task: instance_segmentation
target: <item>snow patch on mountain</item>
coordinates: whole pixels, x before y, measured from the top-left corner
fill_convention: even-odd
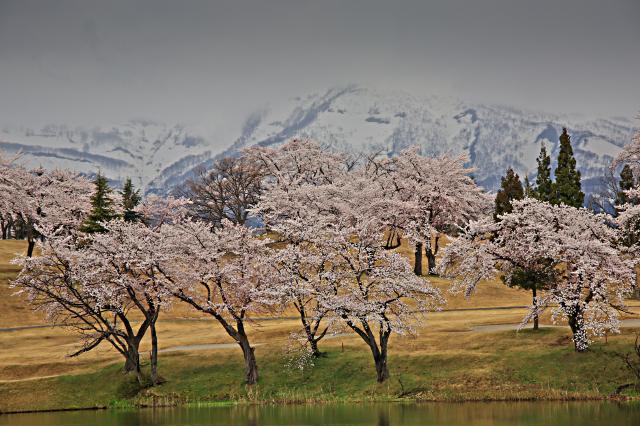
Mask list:
[[[506,106],[471,103],[448,97],[420,96],[398,91],[384,91],[351,85],[294,98],[268,106],[250,114],[237,135],[228,141],[207,139],[198,132],[181,125],[170,126],[146,120],[133,120],[121,125],[86,127],[51,125],[38,129],[19,127],[6,127],[0,130],[0,151],[11,153],[22,152],[22,161],[32,167],[42,166],[46,168],[65,167],[89,175],[100,171],[117,185],[128,176],[147,193],[167,193],[193,175],[197,167],[209,167],[219,156],[236,154],[245,148],[253,146],[277,146],[294,137],[309,137],[336,149],[356,151],[378,151],[387,155],[393,155],[413,145],[419,146],[424,155],[455,154],[463,153],[469,156],[469,165],[475,168],[474,176],[479,184],[489,190],[496,190],[506,169],[512,166],[520,176],[535,179],[536,161],[541,144],[545,144],[555,160],[559,147],[558,137],[563,127],[568,127],[586,193],[595,190],[600,178],[613,159],[630,140],[636,129],[632,120],[625,118],[596,119],[523,110]]]
[[[148,192],[166,192],[166,189],[176,183],[174,176],[194,167],[212,157],[216,152],[204,138],[193,133],[181,125],[169,126],[146,120],[133,120],[121,125],[86,128],[80,127],[71,128],[64,125],[49,125],[37,130],[22,127],[14,128],[5,127],[0,133],[0,150],[12,154],[20,152],[22,162],[31,167],[60,168],[68,168],[89,175],[101,172],[117,185],[123,182],[125,178],[131,177],[134,183]]]
[[[453,98],[417,96],[402,92],[387,92],[355,86],[348,86],[301,98],[296,98],[260,114],[259,125],[253,125],[250,134],[243,135],[242,142],[228,152],[252,145],[270,146],[279,144],[293,137],[309,137],[339,149],[362,150],[376,150],[391,155],[416,144],[425,155],[466,153],[476,171],[474,175],[479,184],[490,190],[496,190],[506,169],[512,166],[521,177],[535,178],[536,160],[543,142],[555,158],[559,148],[558,137],[563,127],[567,127],[571,135],[578,166],[581,170],[586,191],[591,191],[613,159],[636,131],[631,120],[623,118],[607,119],[590,119],[522,110],[513,107],[467,103]]]

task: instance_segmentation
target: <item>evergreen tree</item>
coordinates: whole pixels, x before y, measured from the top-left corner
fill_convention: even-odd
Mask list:
[[[113,207],[113,201],[110,195],[113,190],[109,187],[107,179],[99,173],[98,174],[94,182],[95,186],[95,192],[91,198],[92,210],[89,215],[80,228],[80,230],[86,233],[105,232],[105,228],[100,223],[114,219],[117,215]]]
[[[138,190],[134,189],[131,178],[127,178],[124,184],[123,189],[121,193],[122,199],[123,215],[123,219],[128,222],[136,222],[140,221],[141,217],[139,213],[135,211],[135,207],[140,203],[141,197]]]
[[[616,207],[625,204],[629,201],[627,196],[624,191],[632,189],[634,185],[634,180],[633,173],[631,168],[627,163],[623,168],[620,174],[619,189],[618,193],[616,195],[616,199],[615,203]]]
[[[583,207],[584,199],[584,194],[581,190],[580,173],[576,167],[576,161],[573,155],[570,138],[565,127],[560,138],[560,151],[558,157],[558,162],[555,174],[556,181],[555,186],[555,198],[551,201],[555,204],[564,204],[578,208]]]
[[[537,172],[535,193],[533,193],[533,197],[544,202],[551,202],[554,198],[553,194],[554,190],[554,185],[551,176],[551,160],[543,143],[542,145],[540,153],[537,159]]]
[[[534,195],[534,189],[531,185],[528,176],[525,176],[524,183],[524,196],[527,197],[531,197],[535,198]]]
[[[506,176],[502,177],[501,182],[501,188],[498,192],[495,199],[495,208],[494,219],[498,221],[498,216],[503,214],[512,212],[513,208],[512,203],[513,200],[520,200],[524,198],[524,191],[519,177],[511,167],[507,171]]]
[[[619,190],[616,195],[615,205],[617,213],[619,211],[619,207],[628,203],[635,205],[637,205],[638,201],[635,197],[630,199],[624,191],[634,188],[634,178],[632,169],[629,165],[625,165],[620,173]],[[621,227],[622,235],[622,244],[628,247],[636,245],[640,239],[640,221],[636,220],[629,220]]]
[[[504,276],[500,279],[506,284],[511,287],[515,287],[532,292],[532,302],[534,306],[538,304],[538,290],[548,290],[548,283],[552,282],[557,273],[551,264],[550,266],[548,260],[540,259],[536,268],[527,269],[517,268],[511,273],[510,281],[506,283]],[[539,317],[537,313],[533,317],[533,330],[539,330]]]

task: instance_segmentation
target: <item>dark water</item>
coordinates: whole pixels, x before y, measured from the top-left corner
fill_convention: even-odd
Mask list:
[[[134,411],[118,410],[6,415],[0,415],[0,425],[25,426],[73,426],[78,425],[105,426],[118,425],[133,426],[152,425],[181,426],[220,425],[292,425],[444,425],[489,426],[523,425],[532,426],[590,425],[623,426],[640,426],[640,404],[586,403],[462,403],[458,404],[440,403],[419,404],[361,404],[294,406],[246,406],[198,408],[147,409]]]

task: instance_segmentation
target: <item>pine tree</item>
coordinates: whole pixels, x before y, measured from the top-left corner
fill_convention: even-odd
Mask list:
[[[537,159],[537,172],[535,192],[532,194],[534,198],[544,202],[550,202],[554,198],[553,194],[554,190],[554,184],[551,178],[551,160],[543,143],[542,145],[540,153]]]
[[[531,185],[528,176],[525,176],[524,183],[524,196],[527,197],[534,197],[534,189]]]
[[[617,194],[615,203],[616,207],[620,206],[627,203],[629,201],[625,191],[632,189],[634,185],[634,179],[632,170],[629,165],[625,165],[620,173],[619,190]]]
[[[91,198],[92,210],[89,215],[80,228],[81,231],[88,233],[105,232],[106,230],[101,223],[114,219],[117,215],[113,207],[113,201],[110,196],[112,189],[109,187],[107,179],[99,173],[98,174],[94,182],[95,186],[95,192]]]
[[[141,199],[140,195],[139,190],[135,190],[132,183],[131,178],[127,178],[124,184],[123,189],[121,193],[122,199],[123,215],[123,219],[128,222],[136,222],[140,221],[141,217],[139,213],[135,211],[135,207],[140,203]]]
[[[513,208],[512,203],[513,200],[520,200],[524,198],[524,191],[519,177],[511,167],[507,171],[506,176],[502,177],[501,182],[501,188],[498,192],[495,199],[495,208],[494,219],[498,221],[498,216],[503,214],[512,212]]]
[[[570,138],[565,127],[560,138],[560,151],[558,157],[558,162],[555,174],[556,179],[555,188],[555,197],[551,202],[555,204],[564,204],[578,208],[583,207],[584,199],[584,194],[581,190],[580,173],[576,168],[576,161],[573,155]]]

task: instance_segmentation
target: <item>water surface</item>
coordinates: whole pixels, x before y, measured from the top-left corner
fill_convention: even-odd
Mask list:
[[[351,404],[302,406],[298,405],[284,406],[234,406],[228,407],[85,411],[5,415],[0,415],[0,426],[85,426],[110,426],[114,425],[133,426],[153,425],[174,426],[227,425],[231,426],[286,425],[427,425],[512,426],[516,425],[539,426],[589,425],[596,426],[640,426],[640,403],[624,404],[584,402],[566,402],[504,403],[494,402],[490,403],[434,403],[412,404]]]

